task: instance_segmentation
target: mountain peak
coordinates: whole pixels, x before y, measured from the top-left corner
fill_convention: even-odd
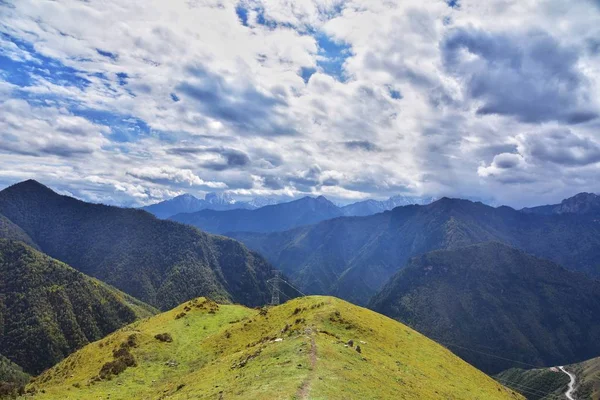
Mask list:
[[[14,184],[3,190],[5,191],[16,192],[22,192],[51,194],[57,194],[53,190],[39,182],[32,179],[30,179]]]
[[[206,201],[211,204],[220,204],[218,205],[227,204],[234,204],[235,200],[233,199],[229,193],[224,192],[218,193],[214,192],[210,192],[205,195],[205,201]]]
[[[174,198],[172,199],[191,199],[198,200],[198,198],[193,195],[188,193],[184,193],[184,194],[177,196]]]

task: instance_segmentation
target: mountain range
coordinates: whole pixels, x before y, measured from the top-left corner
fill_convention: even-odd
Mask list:
[[[172,217],[178,214],[182,214],[193,213],[204,210],[209,210],[224,211],[242,209],[249,210],[253,210],[267,206],[288,203],[279,201],[275,198],[263,197],[258,197],[248,201],[237,201],[226,193],[210,193],[205,196],[205,199],[199,199],[190,194],[186,194],[148,206],[141,208],[160,218],[164,219]],[[433,201],[433,198],[421,197],[413,197],[398,195],[382,201],[370,199],[342,206],[337,206],[340,210],[339,215],[350,216],[365,216],[393,209],[395,207],[414,204],[427,204]]]
[[[246,365],[256,359],[261,371],[284,371],[296,352],[310,355],[313,332],[318,345],[321,332],[330,339],[319,347],[331,363],[320,368],[327,385],[315,384],[308,392],[322,396],[343,396],[346,386],[359,394],[372,393],[379,378],[369,375],[372,365],[363,368],[337,351],[355,347],[341,332],[351,333],[362,349],[381,341],[387,350],[371,359],[364,353],[359,363],[372,361],[401,373],[393,379],[414,395],[424,389],[411,386],[407,372],[416,368],[430,378],[429,384],[451,397],[466,398],[465,386],[442,389],[430,368],[437,355],[424,364],[389,351],[395,345],[387,329],[395,335],[417,335],[398,323],[329,297],[310,297],[289,302],[278,311],[221,305],[206,300],[186,301],[197,296],[207,296],[221,303],[237,303],[251,307],[268,304],[271,293],[268,281],[276,268],[304,293],[334,295],[371,308],[431,336],[480,369],[493,374],[520,362],[532,365],[553,365],[580,361],[600,354],[595,338],[600,337],[600,293],[600,216],[596,194],[580,194],[559,204],[518,210],[447,197],[428,204],[399,205],[416,200],[397,198],[381,206],[368,201],[341,208],[323,197],[307,198],[253,209],[205,210],[173,216],[173,220],[158,219],[146,211],[91,204],[55,192],[36,181],[25,181],[0,191],[0,359],[6,380],[0,376],[0,390],[18,391],[28,373],[37,374],[82,347],[86,347],[34,381],[28,388],[47,398],[80,398],[79,388],[85,386],[91,396],[140,392],[139,381],[126,371],[112,382],[124,388],[101,384],[115,371],[134,365],[143,366],[135,376],[162,374],[164,381],[149,390],[148,396],[190,397],[213,388],[219,382],[242,379],[220,390],[232,396],[251,385],[242,374],[204,368],[208,365]],[[143,331],[141,321],[110,336],[104,345],[88,344],[139,318],[156,312],[153,307],[171,311],[153,318],[142,340],[122,351],[124,338]],[[263,346],[255,347],[270,331],[281,333],[261,343],[271,343],[278,335],[285,342],[289,331],[309,341],[298,349],[293,346],[262,359]],[[171,358],[159,361],[169,371],[177,367],[184,348],[211,343],[184,361],[184,373],[166,373],[153,363],[153,351]],[[328,370],[335,370],[335,376],[346,376],[344,366],[356,369],[340,387],[328,392]],[[232,206],[232,199],[209,195],[201,201]],[[475,377],[453,359],[443,368]],[[199,301],[206,306],[196,321],[186,317]],[[299,294],[286,285],[280,287],[284,301]],[[284,372],[304,382],[312,379],[312,366],[307,375]],[[193,342],[200,331],[205,331],[208,342]],[[194,373],[212,377],[200,383]],[[274,379],[259,380],[261,390]],[[180,207],[195,200],[182,196]],[[291,395],[306,399],[306,389]],[[225,234],[232,238],[205,233],[190,224],[212,233]],[[219,319],[218,309],[232,310]],[[393,389],[382,398],[398,397]],[[389,367],[387,357],[401,363]],[[243,335],[249,329],[262,337]],[[166,346],[184,346],[171,352]],[[269,321],[258,322],[265,312]],[[273,365],[275,354],[283,359]],[[473,396],[489,398],[488,392]],[[382,381],[376,387],[392,385]]]
[[[265,232],[282,231],[302,225],[307,225],[334,218],[343,215],[341,209],[321,195],[315,198],[306,197],[290,202],[267,206],[252,210],[239,209],[227,211],[204,210],[189,214],[178,214],[170,218],[171,220],[195,226],[204,231],[217,234],[223,234],[231,232]]]
[[[272,276],[273,267],[260,256],[234,240],[206,234],[194,228],[170,221],[160,220],[142,210],[128,209],[88,203],[66,196],[59,195],[36,181],[26,181],[7,188],[0,192],[0,213],[21,229],[17,233],[24,233],[45,253],[88,275],[95,277],[155,307],[167,309],[198,295],[206,295],[224,301],[233,301],[252,306],[264,304],[269,300],[269,290],[265,281]]]
[[[494,208],[481,203],[458,199],[443,198],[430,204],[398,207],[393,210],[365,217],[341,217],[281,232],[233,232],[228,235],[241,241],[250,248],[264,255],[271,263],[284,271],[303,292],[334,295],[359,304],[366,304],[391,276],[403,267],[410,258],[436,249],[449,249],[489,241],[503,242],[532,254],[555,262],[569,269],[583,272],[592,277],[600,277],[600,220],[584,215],[569,213],[546,215],[519,211],[505,206]]]
[[[435,198],[421,197],[414,197],[399,195],[391,197],[387,200],[381,201],[371,199],[354,203],[340,207],[344,216],[367,216],[382,212],[391,210],[396,207],[416,204],[419,205],[425,205],[435,201]]]
[[[254,209],[273,204],[277,202],[274,198],[256,198],[247,202],[241,201],[237,201],[226,193],[207,193],[204,199],[199,199],[190,194],[185,194],[151,205],[141,208],[160,218],[165,219],[177,214],[184,213],[192,213],[206,209],[217,210],[250,209]]]
[[[582,274],[569,271],[551,262],[537,258],[500,243],[491,242],[454,249],[434,251],[411,259],[370,302],[369,308],[400,321],[447,346],[466,361],[489,373],[496,373],[509,368],[525,364],[542,366],[576,362],[600,353],[600,282],[588,278]]]
[[[404,325],[373,312],[331,297],[316,296],[295,299],[277,307],[250,309],[237,305],[221,305],[202,298],[187,302],[172,310],[143,321],[137,322],[95,343],[90,344],[38,377],[26,388],[40,400],[110,399],[115,400],[146,399],[330,399],[487,399],[523,399],[520,395],[508,389],[460,359],[446,349]]]

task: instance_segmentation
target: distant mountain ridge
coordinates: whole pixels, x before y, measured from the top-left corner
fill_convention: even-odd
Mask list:
[[[256,198],[249,202],[243,202],[235,201],[231,196],[226,193],[208,193],[204,199],[199,199],[190,194],[184,194],[168,200],[144,207],[142,209],[151,213],[160,218],[165,219],[180,213],[191,213],[206,209],[219,210],[248,209],[255,209],[266,205],[273,204],[276,200],[267,198]]]
[[[450,349],[468,362],[485,371],[495,373],[519,364],[470,350],[495,349],[486,351],[508,359],[541,366],[575,362],[600,353],[600,282],[567,270],[551,262],[531,256],[521,251],[497,242],[488,242],[449,250],[438,250],[411,259],[368,304],[371,309],[405,323],[435,340],[451,343]]]
[[[452,248],[489,241],[503,242],[535,255],[558,263],[569,269],[584,272],[591,276],[600,276],[600,221],[576,214],[544,215],[521,212],[505,206],[496,208],[466,200],[443,198],[428,205],[397,207],[391,211],[364,217],[341,217],[283,232],[260,233],[238,232],[229,234],[262,254],[274,265],[282,269],[303,292],[334,295],[364,305],[393,274],[403,267],[409,258],[434,250]]]
[[[323,196],[314,198],[306,197],[290,202],[267,206],[252,210],[245,210],[241,209],[225,211],[203,210],[195,213],[183,214],[178,214],[170,218],[171,220],[195,226],[204,231],[217,234],[223,234],[231,232],[265,232],[282,231],[302,225],[306,225],[341,216],[342,212],[338,207]]]
[[[206,295],[224,301],[232,301],[253,306],[264,304],[271,298],[266,282],[272,275],[272,267],[259,255],[250,251],[238,242],[231,239],[206,234],[196,229],[170,221],[160,220],[142,210],[129,209],[86,203],[67,196],[62,196],[35,181],[25,181],[0,191],[0,212],[21,228],[44,252],[91,276],[98,278],[151,305],[166,309],[198,295]]]
[[[231,197],[227,192],[222,193],[208,193],[204,199],[199,199],[190,194],[184,194],[171,199],[147,206],[141,208],[160,218],[165,219],[179,214],[192,213],[204,210],[211,210],[222,211],[242,209],[252,210],[268,206],[297,201],[299,199],[288,201],[280,201],[274,198],[264,197],[257,197],[249,201],[237,201]],[[372,199],[357,202],[343,206],[339,206],[342,215],[349,216],[363,216],[370,215],[389,210],[399,206],[418,204],[422,205],[430,203],[436,199],[425,197],[413,197],[401,195],[397,195],[382,201]]]
[[[564,214],[573,214],[586,215],[593,214],[600,215],[600,196],[593,193],[586,193],[584,192],[563,200],[560,204],[541,206],[521,209],[523,212],[543,215]]]
[[[426,205],[436,200],[432,197],[414,197],[399,195],[388,198],[390,199],[382,201],[372,200],[367,200],[354,203],[341,207],[343,215],[348,216],[367,216],[386,211],[388,211],[400,206],[415,205]]]

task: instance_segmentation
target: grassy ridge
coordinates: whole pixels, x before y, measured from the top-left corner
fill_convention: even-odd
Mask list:
[[[154,309],[107,285],[85,275],[37,251],[21,242],[0,239],[0,353],[11,359],[30,373],[37,373],[53,365],[75,350],[141,317],[145,317],[155,313]]]
[[[188,302],[170,311],[130,325],[103,339],[87,346],[37,378],[28,388],[40,400],[96,398],[124,399],[296,399],[517,399],[522,398],[461,360],[449,351],[402,324],[370,311],[331,297],[316,296],[296,299],[277,307],[258,310],[235,305],[218,305],[203,298]],[[125,354],[131,355],[129,366],[119,373],[101,379],[100,374]]]

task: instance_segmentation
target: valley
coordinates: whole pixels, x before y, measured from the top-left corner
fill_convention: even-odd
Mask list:
[[[200,211],[203,215],[226,213],[232,222],[214,222],[222,228],[243,227],[220,237],[175,221],[160,220],[144,211],[86,203],[57,193],[36,181],[26,181],[0,191],[0,306],[0,354],[5,357],[1,384],[6,397],[24,393],[24,398],[69,399],[110,396],[111,400],[163,396],[171,398],[272,398],[277,392],[285,398],[426,398],[537,398],[530,393],[568,393],[571,370],[575,379],[570,395],[578,399],[596,398],[594,366],[573,363],[599,355],[600,282],[595,279],[600,228],[594,218],[596,197],[588,196],[537,211],[488,206],[460,199],[442,199],[427,205],[408,205],[373,215],[350,217],[341,215],[323,199],[307,199],[250,210]],[[244,231],[275,215],[287,216],[260,232]],[[534,372],[553,365],[565,365],[565,372],[554,374]],[[276,269],[293,285],[272,285]],[[267,306],[275,289],[284,305]],[[294,221],[317,222],[285,231]],[[493,375],[507,390],[485,375]],[[514,369],[525,365],[539,369]],[[369,307],[364,309],[340,299]],[[333,212],[323,214],[321,205]]]

